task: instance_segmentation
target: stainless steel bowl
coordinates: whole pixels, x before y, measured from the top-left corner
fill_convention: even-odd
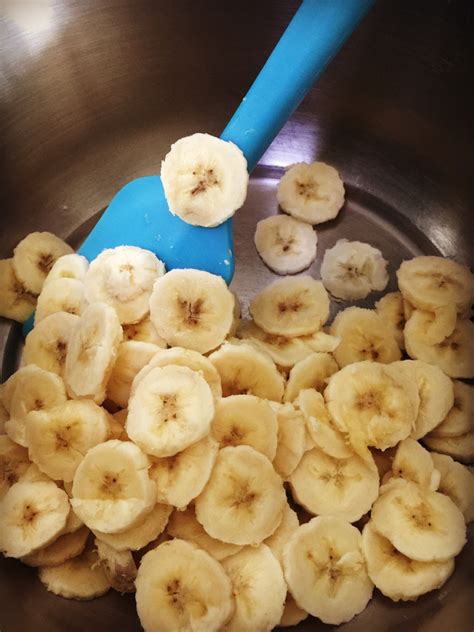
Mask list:
[[[1,217],[0,256],[7,257],[21,237],[33,230],[52,230],[77,245],[116,191],[133,177],[158,173],[161,159],[172,141],[195,131],[220,133],[294,12],[297,3],[287,0],[242,0],[232,6],[225,2],[176,0],[3,0],[0,37],[0,92],[2,99],[1,134],[5,166],[0,172]],[[248,201],[236,218],[237,270],[233,286],[245,301],[273,277],[253,250],[252,240],[256,219],[276,212],[275,186],[283,167],[296,161],[322,159],[338,166],[348,186],[348,203],[338,219],[319,230],[319,252],[342,236],[372,241],[390,258],[392,275],[401,259],[411,254],[439,252],[472,266],[474,231],[469,215],[472,201],[472,33],[473,7],[470,0],[380,0],[267,151],[252,180]],[[113,593],[87,604],[54,597],[42,588],[34,571],[13,560],[1,560],[0,625],[2,632],[113,630],[140,630],[132,597]],[[365,612],[343,628],[348,631],[371,630],[465,631],[472,630],[472,539],[457,561],[455,574],[442,589],[413,603],[395,604],[377,594]],[[20,338],[18,329],[3,321],[0,326],[4,379],[13,370]],[[311,618],[297,628],[303,630],[326,629],[324,625]],[[321,257],[310,270],[317,276]]]

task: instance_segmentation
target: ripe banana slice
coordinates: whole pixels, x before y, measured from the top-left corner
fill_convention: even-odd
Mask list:
[[[43,284],[43,289],[51,282],[60,279],[74,279],[83,282],[90,264],[85,257],[77,254],[67,254],[58,258],[53,265]]]
[[[54,235],[48,232],[33,232],[26,236],[14,249],[13,266],[16,276],[27,290],[35,295],[40,293],[44,282],[53,265],[59,257],[73,252],[72,248],[61,239]]]
[[[276,280],[254,297],[250,303],[249,310],[256,324],[268,333],[289,337],[306,335],[318,331],[326,321],[329,315],[329,298],[321,281],[317,281],[309,276],[301,276],[299,277],[286,277]]]
[[[283,215],[276,215],[257,222],[254,240],[257,251],[265,264],[276,273],[284,275],[297,273],[309,267],[316,257],[317,245],[317,234],[308,223]]]
[[[64,377],[66,359],[71,338],[73,333],[80,321],[79,317],[65,312],[59,312],[46,317],[32,329],[26,337],[22,359],[23,365],[33,364]]]
[[[243,342],[239,344],[226,343],[219,349],[210,355],[209,359],[217,370],[220,376],[222,387],[222,393],[224,397],[241,394],[251,394],[260,398],[280,402],[282,398],[284,389],[284,380],[273,361],[265,352],[258,350],[249,343]]]
[[[133,380],[143,367],[148,364],[153,357],[160,349],[158,346],[151,343],[136,341],[126,341],[119,344],[117,355],[110,377],[107,383],[106,392],[107,399],[111,400],[119,406],[126,408],[129,399]]]
[[[287,589],[281,566],[268,546],[261,544],[257,547],[246,547],[234,555],[222,561],[222,566],[231,580],[235,604],[235,610],[225,628],[228,632],[265,632],[272,629],[278,625],[283,613]]]
[[[165,266],[152,252],[133,246],[120,246],[115,248],[105,250],[92,262],[86,275],[84,283],[86,300],[90,303],[100,302],[105,303],[115,309],[121,324],[136,323],[142,320],[147,314],[149,310],[149,304],[154,282],[165,273]]]
[[[296,163],[288,168],[279,183],[277,191],[277,200],[282,209],[294,217],[302,220],[311,224],[318,224],[335,218],[344,204],[344,185],[336,169],[328,164],[321,162],[315,162],[311,164],[303,163]]]
[[[107,440],[109,432],[107,411],[89,400],[69,400],[63,404],[47,410],[31,411],[26,420],[26,441],[28,445],[30,458],[45,473],[53,479],[69,482],[73,480],[77,468],[89,449]]]
[[[406,321],[405,316],[404,300],[402,294],[399,292],[388,292],[380,300],[375,303],[375,309],[377,313],[389,328],[399,347],[403,350],[404,348],[404,336],[403,332]]]
[[[395,454],[392,464],[391,478],[401,478],[415,483],[432,491],[436,491],[440,482],[440,472],[436,469],[431,456],[429,452],[422,447],[419,443],[411,438],[407,438],[400,443]]]
[[[334,353],[340,342],[340,338],[329,334],[325,331],[321,330],[307,336],[303,336],[299,339],[309,346],[312,351],[320,353]]]
[[[297,625],[308,617],[308,613],[297,605],[292,595],[288,592],[285,603],[284,610],[282,617],[279,624],[280,627],[289,627]]]
[[[160,457],[171,457],[206,436],[209,432],[212,419],[214,415],[214,400],[209,386],[200,373],[183,366],[168,365],[154,368],[140,381],[129,403],[126,431],[130,438],[148,454]]]
[[[461,464],[454,461],[451,457],[433,452],[431,455],[434,465],[440,473],[440,481],[438,491],[450,497],[451,499],[462,512],[464,516],[466,525],[474,520],[474,474],[468,468]]]
[[[300,463],[289,478],[292,493],[294,497],[306,510],[315,515],[330,515],[338,517],[349,522],[355,522],[370,510],[379,493],[379,479],[375,464],[371,467],[357,455],[342,459],[337,459],[326,454],[316,447],[304,454]]]
[[[281,565],[283,564],[283,550],[291,535],[296,531],[299,526],[299,521],[296,512],[292,510],[288,503],[286,503],[281,522],[275,532],[268,538],[263,543],[268,546]]]
[[[364,609],[371,598],[373,590],[373,585],[368,575],[364,558],[362,554],[362,538],[360,532],[354,527],[340,518],[326,516],[313,518],[310,522],[299,527],[287,543],[283,556],[285,578],[290,592],[299,606],[325,623],[336,625],[350,620]]]
[[[452,334],[456,326],[457,318],[457,314],[455,305],[448,305],[450,306],[441,307],[433,312],[423,312],[424,327],[423,332],[423,339],[426,344],[434,345],[443,342],[446,338]],[[423,311],[417,309],[412,311]]]
[[[180,346],[203,353],[207,353],[222,344],[233,324],[234,297],[221,277],[203,271],[191,269],[176,269],[169,272],[155,282],[150,300],[150,318],[158,334],[171,346]]]
[[[331,334],[339,337],[341,341],[334,352],[335,358],[339,366],[343,367],[358,361],[368,360],[387,364],[399,360],[401,356],[399,347],[388,324],[373,310],[365,309],[354,306],[345,309],[338,313],[330,329]]]
[[[474,430],[474,386],[466,384],[458,380],[453,380],[453,389],[454,399],[452,407],[441,424],[437,425],[430,433],[430,437],[455,437],[469,432]]]
[[[321,266],[321,278],[325,288],[337,299],[346,300],[356,300],[366,298],[370,292],[375,290],[379,291],[384,290],[387,285],[389,278],[386,268],[388,263],[383,257],[380,251],[369,244],[358,241],[349,241],[345,239],[339,239],[333,247],[326,250]]]
[[[36,303],[36,297],[26,289],[22,283],[16,277],[12,263],[12,259],[0,260],[0,316],[12,319],[22,323],[29,317],[34,310]]]
[[[96,529],[105,533],[117,533],[122,532],[133,526],[152,509],[156,501],[156,489],[148,474],[149,460],[137,446],[130,442],[111,440],[89,449],[76,471],[73,484],[71,505],[81,520],[91,529]]]
[[[377,588],[386,596],[395,602],[416,600],[420,596],[441,587],[451,575],[454,569],[454,557],[446,560],[426,562],[416,561],[407,557],[394,548],[390,541],[378,533],[373,526],[373,522],[369,521],[365,526],[362,533],[362,549],[366,561],[369,576]]]
[[[462,435],[450,437],[443,437],[427,436],[423,438],[423,443],[430,449],[450,456],[454,459],[463,463],[469,464],[474,463],[474,431],[471,431]]]
[[[144,319],[137,323],[123,325],[123,341],[136,341],[154,344],[161,348],[166,349],[167,345],[166,341],[157,334],[156,330],[148,315]]]
[[[306,358],[298,362],[290,371],[288,380],[286,385],[284,397],[284,402],[291,402],[295,400],[301,390],[311,388],[323,393],[331,376],[339,370],[338,365],[332,356],[327,353],[313,353]]]
[[[276,454],[273,460],[273,466],[277,473],[285,480],[294,470],[300,461],[306,448],[305,426],[302,413],[294,408],[292,404],[287,403],[283,405],[278,405],[276,410],[278,427],[277,430],[277,447]]]
[[[198,133],[175,141],[161,165],[161,177],[166,198],[170,211],[189,224],[207,227],[217,226],[233,215],[244,203],[246,198],[248,182],[247,162],[241,150],[234,144],[206,134]]]
[[[410,559],[426,562],[448,560],[460,552],[466,541],[466,530],[463,514],[448,496],[421,487],[412,482],[400,480],[397,485],[389,487],[387,491],[379,496],[372,509],[372,519],[374,528],[392,543],[395,548]]]
[[[104,571],[110,586],[120,593],[135,592],[135,587],[134,583],[137,575],[137,567],[130,551],[117,551],[103,541],[96,539],[95,544],[100,563]]]
[[[276,414],[268,402],[252,395],[233,395],[216,401],[215,415],[211,427],[211,434],[221,447],[241,445],[249,445],[266,456],[271,462],[275,458],[277,446],[277,436],[278,424]]]
[[[211,476],[204,490],[195,502],[196,517],[210,536],[228,543],[258,545],[276,530],[282,519],[286,499],[282,481],[267,458],[249,446],[225,447],[220,450]]]
[[[0,435],[0,500],[4,497],[7,492],[14,484],[20,480],[31,464],[28,457],[28,453],[26,449],[12,441],[7,435]]]
[[[65,278],[59,278],[49,282],[42,290],[38,298],[35,316],[35,325],[50,314],[60,312],[64,312],[79,315],[83,312],[87,304],[84,297],[84,286],[82,282],[75,279]]]
[[[11,487],[2,500],[0,511],[0,549],[6,557],[21,558],[53,542],[65,526],[69,510],[69,503],[67,494],[52,482],[18,482]]]
[[[61,535],[49,545],[21,558],[21,561],[31,567],[40,567],[57,566],[75,557],[80,556],[85,547],[90,531],[84,526],[73,532]]]

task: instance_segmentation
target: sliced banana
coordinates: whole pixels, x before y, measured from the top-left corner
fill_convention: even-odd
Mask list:
[[[54,541],[65,526],[69,510],[69,502],[67,494],[52,482],[18,482],[9,489],[2,500],[0,508],[0,549],[6,557],[20,558],[32,553]]]
[[[285,390],[284,399],[285,402],[291,402],[295,400],[301,390],[312,388],[322,393],[327,385],[330,376],[337,372],[339,368],[337,363],[331,355],[327,353],[313,353],[306,358],[298,362],[290,371]]]
[[[233,324],[234,297],[222,278],[204,271],[189,269],[176,269],[169,272],[155,282],[149,304],[151,320],[158,334],[171,346],[180,346],[203,353],[207,353],[222,344]]]
[[[0,499],[2,499],[10,488],[17,483],[28,469],[31,463],[28,457],[28,451],[23,447],[15,443],[7,435],[0,435]]]
[[[398,345],[388,324],[373,310],[365,309],[354,306],[345,309],[338,313],[330,329],[331,334],[339,337],[341,341],[334,352],[334,356],[339,366],[343,367],[355,362],[368,360],[387,364],[399,360],[401,355]]]
[[[240,320],[242,315],[242,310],[239,298],[234,290],[230,290],[234,298],[233,319],[231,327],[228,334],[228,338],[236,336],[237,330],[240,324]]]
[[[308,613],[297,605],[292,595],[288,591],[285,603],[284,610],[282,617],[279,624],[280,627],[289,627],[297,625],[308,617]]]
[[[463,463],[470,464],[474,463],[474,431],[469,432],[458,436],[447,437],[425,436],[423,439],[423,443],[431,450],[445,454],[450,456],[454,459]]]
[[[80,556],[85,547],[90,531],[84,526],[75,531],[61,535],[49,545],[21,558],[21,561],[29,566],[36,567],[40,567],[57,566],[75,557]]]
[[[44,282],[43,289],[51,282],[60,279],[74,279],[83,282],[90,264],[85,257],[77,254],[67,254],[58,258],[53,265]]]
[[[243,394],[250,394],[265,399],[280,402],[282,398],[284,389],[284,380],[273,361],[267,354],[248,343],[244,342],[238,344],[226,343],[219,349],[210,355],[209,359],[217,370],[221,379],[223,396]]]
[[[466,543],[466,530],[463,514],[448,496],[421,487],[412,482],[400,480],[397,485],[391,487],[379,496],[372,509],[373,527],[392,543],[395,548],[409,558],[425,562],[447,560],[458,554]]]
[[[171,457],[206,436],[209,432],[212,419],[214,415],[214,400],[209,386],[200,373],[183,366],[168,365],[164,367],[154,367],[139,383],[129,403],[126,431],[130,438],[148,454],[160,457]]]
[[[133,380],[143,367],[148,364],[155,354],[159,351],[160,347],[151,343],[136,341],[124,341],[119,344],[117,355],[110,377],[107,383],[106,392],[107,399],[111,400],[119,406],[126,407],[129,399]]]
[[[161,165],[161,177],[166,198],[171,213],[178,216],[187,223],[200,226],[211,227],[221,224],[235,213],[244,203],[246,198],[248,182],[247,162],[241,150],[234,143],[217,138],[208,134],[197,133],[174,142]]]
[[[358,241],[349,241],[345,239],[339,239],[333,247],[326,250],[321,266],[321,278],[325,288],[337,299],[346,300],[356,300],[366,298],[370,292],[375,290],[379,291],[384,290],[387,285],[389,278],[386,268],[388,263],[383,257],[381,251],[366,243]]]
[[[137,575],[137,567],[130,551],[117,551],[103,541],[96,539],[95,544],[100,563],[105,573],[107,579],[111,587],[121,593],[135,592],[135,587],[134,583]]]
[[[474,386],[466,384],[458,380],[453,380],[453,390],[454,398],[453,405],[444,419],[441,424],[437,425],[430,433],[430,437],[454,437],[465,434],[474,429]]]
[[[58,312],[64,312],[79,315],[83,312],[87,304],[84,297],[84,286],[82,282],[75,279],[65,278],[59,278],[49,282],[42,290],[38,298],[35,316],[35,325],[49,315]]]
[[[451,499],[462,512],[467,524],[474,520],[474,474],[468,468],[461,464],[454,461],[451,457],[433,452],[431,455],[435,468],[440,472],[440,481],[438,491],[450,497]]]
[[[299,277],[286,277],[276,280],[254,297],[250,303],[249,310],[256,324],[268,333],[289,337],[307,335],[319,330],[326,321],[329,315],[329,298],[321,281],[317,281],[309,276],[301,276]]]
[[[412,309],[410,319],[414,311],[423,313],[423,325],[422,338],[425,344],[434,345],[441,343],[452,334],[456,326],[457,318],[457,313],[455,305],[450,305],[438,308],[436,311],[430,312],[416,309]]]
[[[34,294],[30,293],[18,279],[15,274],[11,258],[4,260],[0,260],[0,316],[12,319],[22,323],[31,315],[34,310],[36,303],[36,298]]]
[[[151,511],[156,501],[156,489],[148,474],[149,460],[134,443],[115,440],[109,440],[90,449],[76,470],[72,491],[71,505],[82,521],[91,529],[96,529],[105,533],[117,533],[125,531],[134,525]]]
[[[154,344],[161,348],[166,349],[167,345],[166,341],[158,335],[154,326],[151,321],[149,316],[144,318],[144,319],[137,323],[123,325],[123,341],[136,341]]]
[[[278,625],[283,613],[287,589],[281,566],[268,546],[261,544],[257,547],[246,547],[234,555],[222,561],[222,566],[231,580],[235,604],[235,610],[225,628],[228,632],[265,632],[272,629]]]
[[[409,601],[414,600],[430,591],[441,587],[451,575],[454,569],[454,557],[446,560],[425,562],[421,561],[416,561],[402,554],[392,545],[390,541],[378,533],[373,526],[373,522],[369,521],[365,526],[362,533],[362,549],[367,565],[369,577],[381,592],[395,602],[400,601]]]
[[[328,164],[321,162],[313,162],[312,164],[302,163],[296,163],[288,168],[278,184],[277,195],[278,203],[284,211],[295,217],[311,224],[318,224],[335,218],[344,204],[345,191],[343,183],[336,169]]]
[[[399,292],[388,292],[380,300],[375,303],[375,309],[377,313],[388,327],[389,327],[400,349],[404,350],[404,336],[403,331],[406,321],[403,295]]]
[[[290,592],[299,606],[325,623],[336,625],[350,620],[364,609],[371,598],[373,590],[373,585],[368,575],[364,558],[362,554],[362,538],[360,532],[354,527],[340,518],[326,516],[313,518],[309,523],[300,526],[287,543],[283,556],[285,578]]]
[[[26,441],[28,445],[30,458],[45,473],[53,479],[69,482],[73,480],[77,468],[89,449],[107,440],[109,432],[108,416],[105,410],[90,400],[71,400],[50,409],[30,412],[26,420]]]
[[[276,410],[278,427],[277,430],[277,448],[273,463],[274,469],[285,481],[296,467],[300,461],[306,448],[305,426],[302,413],[294,408],[292,404],[287,403],[283,405],[278,405]]]
[[[225,447],[220,450],[211,476],[204,490],[195,502],[196,517],[210,536],[228,543],[258,545],[275,531],[281,522],[286,500],[282,481],[267,458],[249,446]]]
[[[329,334],[325,331],[321,330],[307,336],[303,336],[299,339],[304,342],[312,351],[320,353],[333,353],[338,346],[341,340],[339,337]]]
[[[254,240],[257,251],[265,264],[276,273],[284,275],[297,273],[309,267],[316,257],[317,245],[317,234],[309,224],[285,215],[276,215],[257,222]]]
[[[281,522],[275,532],[268,538],[263,543],[268,546],[281,565],[283,564],[283,550],[291,535],[296,531],[299,526],[299,521],[296,512],[286,503]]]
[[[53,265],[59,257],[73,252],[72,248],[61,239],[54,235],[48,232],[33,232],[28,235],[18,244],[14,250],[13,263],[15,274],[25,288],[30,292],[34,294],[40,294],[44,282]]]
[[[440,473],[434,464],[430,453],[426,450],[416,441],[411,438],[407,438],[399,444],[392,463],[391,473],[391,477],[396,478],[402,478],[406,480],[411,481],[429,490],[436,491],[440,482]]]

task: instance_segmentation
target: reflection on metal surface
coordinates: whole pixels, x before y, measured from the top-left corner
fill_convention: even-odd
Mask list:
[[[25,34],[23,41],[27,49],[30,54],[37,54],[44,48],[49,45],[54,37],[56,30],[56,24],[54,18],[54,0],[3,0],[0,4],[0,10],[2,11],[3,19],[9,22],[12,29]]]

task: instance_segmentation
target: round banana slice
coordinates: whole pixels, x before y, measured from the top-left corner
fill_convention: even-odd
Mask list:
[[[115,248],[105,250],[91,263],[84,282],[85,296],[89,303],[101,302],[107,304],[115,309],[121,324],[137,323],[147,315],[154,282],[165,273],[164,265],[152,252],[133,246],[120,246]]]
[[[67,355],[71,338],[75,330],[79,325],[80,319],[78,316],[64,312],[58,312],[46,317],[26,336],[22,359],[23,365],[33,364],[64,377],[66,360]]]
[[[440,481],[438,491],[450,497],[451,499],[462,512],[464,516],[466,525],[474,520],[474,474],[465,466],[453,460],[451,457],[433,452],[431,455],[434,465],[440,473]]]
[[[280,627],[291,627],[297,625],[308,617],[308,613],[297,605],[294,599],[288,591],[285,603],[284,610],[282,617],[279,624]]]
[[[140,622],[145,632],[175,632],[179,630],[190,630],[216,632],[229,620],[233,611],[232,586],[229,578],[220,564],[211,555],[185,540],[176,539],[161,544],[142,558],[135,584],[137,610]]]
[[[123,325],[123,341],[136,341],[154,344],[161,348],[166,349],[167,345],[166,341],[157,334],[156,330],[149,317],[149,315],[139,322]]]
[[[84,297],[84,286],[82,282],[75,279],[65,278],[59,278],[49,282],[42,290],[38,298],[35,316],[35,325],[49,315],[58,312],[64,312],[79,315],[83,312],[87,304]]]
[[[275,532],[268,538],[263,543],[268,546],[281,565],[283,564],[283,550],[291,535],[296,531],[299,526],[299,521],[296,512],[292,510],[288,503],[286,503],[281,522]]]
[[[454,398],[453,405],[441,424],[437,425],[430,433],[430,437],[454,437],[465,434],[474,429],[474,386],[466,384],[458,380],[453,380],[453,390]]]
[[[68,254],[60,257],[56,260],[46,278],[43,285],[43,289],[51,282],[60,279],[74,279],[83,282],[90,264],[85,257],[77,254]]]
[[[26,421],[26,440],[28,445],[30,458],[42,471],[55,480],[72,481],[78,466],[90,448],[107,440],[109,431],[108,422],[108,416],[105,410],[90,400],[70,400],[54,408],[29,412]]]
[[[400,480],[397,485],[391,487],[379,496],[372,509],[372,519],[374,528],[392,543],[395,548],[410,559],[427,562],[445,560],[455,556],[460,552],[466,541],[466,529],[463,514],[448,496],[421,487],[412,482]]]
[[[389,278],[386,268],[388,263],[383,257],[380,251],[369,244],[358,241],[349,241],[345,239],[339,239],[333,247],[326,250],[321,266],[321,278],[325,288],[337,299],[347,300],[356,300],[365,298],[373,290],[382,291],[387,285]]]
[[[390,328],[374,310],[365,309],[354,306],[345,309],[338,313],[330,329],[331,334],[339,337],[341,341],[334,352],[335,359],[341,368],[353,363],[368,360],[387,364],[399,360],[401,356],[399,347]]]
[[[40,567],[57,566],[75,557],[80,556],[85,547],[90,531],[84,526],[73,532],[61,535],[52,543],[45,547],[40,549],[35,552],[21,558],[21,561],[25,564],[32,567]]]
[[[223,561],[222,566],[232,582],[232,586],[235,603],[235,609],[232,616],[224,628],[229,632],[265,632],[272,629],[278,625],[283,613],[287,589],[281,566],[269,548],[264,543],[255,548],[247,546],[239,552]]]
[[[268,333],[290,337],[310,334],[318,330],[326,321],[329,315],[329,298],[322,283],[308,276],[286,277],[273,282],[253,298],[249,307],[250,312],[256,324]]]
[[[7,435],[0,435],[0,500],[4,497],[7,492],[14,484],[20,480],[23,475],[28,469],[31,464],[28,457],[28,453],[26,449],[12,441]]]
[[[81,520],[91,529],[96,529],[105,533],[120,533],[133,526],[151,511],[156,501],[156,488],[148,473],[149,461],[145,454],[134,443],[115,440],[109,440],[90,449],[77,468],[73,483],[71,505]]]
[[[222,278],[204,271],[189,269],[176,269],[169,272],[155,282],[150,300],[150,318],[158,334],[171,346],[180,346],[203,353],[207,353],[222,344],[229,332],[233,323],[234,298]]]
[[[214,400],[209,386],[200,373],[183,366],[170,365],[163,367],[156,367],[140,381],[129,403],[126,430],[130,438],[148,454],[160,457],[171,457],[208,435],[214,414]]]
[[[292,402],[297,398],[300,391],[304,389],[315,389],[320,392],[323,392],[327,385],[330,376],[337,372],[339,369],[338,365],[332,356],[327,353],[313,353],[306,358],[298,362],[290,371],[284,394],[284,402]]]
[[[85,397],[93,399],[96,403],[102,403],[105,398],[107,384],[117,357],[118,348],[122,338],[122,330],[115,309],[104,303],[91,303],[80,317],[79,325],[75,329],[70,340],[65,367],[65,380],[69,395],[75,398]]]
[[[166,199],[171,213],[178,216],[188,224],[209,227],[217,226],[233,215],[244,203],[246,198],[248,182],[247,162],[241,150],[234,143],[222,140],[207,134],[197,133],[174,142],[161,165],[161,177]]]
[[[397,277],[400,290],[405,298],[414,306],[423,310],[433,311],[441,307],[454,305],[459,313],[464,314],[469,310],[474,298],[474,285],[473,276],[468,268],[444,257],[428,256],[420,256],[403,262],[397,272]]]
[[[454,569],[454,557],[446,560],[426,562],[413,560],[407,557],[394,548],[390,541],[378,533],[373,526],[373,522],[369,521],[364,527],[362,534],[362,549],[367,564],[367,568],[370,579],[383,594],[395,602],[415,600],[422,595],[441,587],[451,575]]]
[[[283,556],[285,578],[290,592],[299,606],[325,623],[336,625],[348,621],[364,610],[372,595],[373,585],[368,575],[364,558],[362,554],[362,538],[360,532],[354,527],[340,518],[332,517],[316,517],[298,528],[286,545]]]
[[[249,545],[258,545],[276,530],[282,519],[286,498],[282,481],[267,458],[249,446],[225,447],[219,453],[211,476],[204,490],[195,502],[196,517],[211,537],[234,544]]]
[[[295,217],[311,224],[318,224],[335,218],[344,204],[345,191],[343,183],[336,169],[328,164],[321,162],[315,162],[311,164],[303,163],[296,163],[288,168],[278,184],[277,199],[280,206],[284,211]]]
[[[48,232],[33,232],[28,235],[18,244],[14,250],[13,263],[15,274],[25,288],[30,292],[34,294],[40,294],[44,282],[54,263],[62,256],[73,252],[72,248],[61,239],[54,235]]]
[[[428,449],[448,455],[454,459],[463,463],[470,464],[474,463],[474,430],[458,436],[444,437],[427,436],[423,438],[423,442]]]
[[[305,425],[302,413],[294,408],[292,404],[286,404],[282,405],[277,405],[279,409],[276,410],[278,427],[277,430],[277,448],[273,463],[274,469],[285,481],[296,467],[300,461],[305,451],[306,444],[305,437]]]
[[[143,367],[148,364],[155,354],[159,351],[160,347],[151,343],[135,341],[126,341],[119,344],[117,355],[110,377],[107,383],[106,392],[107,399],[111,400],[119,406],[126,408],[129,399],[133,380]]]
[[[423,311],[423,341],[429,345],[434,345],[442,342],[452,334],[456,326],[457,318],[456,305],[449,305],[444,307],[439,308],[433,312],[429,312]],[[413,309],[410,318],[414,311],[418,312],[423,310]]]
[[[137,574],[137,567],[130,551],[117,551],[103,541],[96,539],[94,543],[96,547],[99,560],[110,586],[121,594],[135,592],[135,581]]]
[[[265,353],[257,349],[248,343],[244,342],[238,344],[226,343],[219,349],[210,355],[209,359],[217,370],[221,379],[223,397],[241,394],[251,394],[260,398],[280,402],[282,398],[284,389],[284,380],[271,358]]]
[[[18,482],[9,489],[2,501],[0,516],[0,549],[6,557],[20,558],[32,553],[54,541],[65,526],[70,507],[67,494],[52,482]]]
[[[266,456],[271,461],[275,458],[277,446],[277,432],[278,426],[276,414],[267,401],[251,395],[234,395],[216,401],[215,415],[211,427],[211,434],[221,447],[241,445],[249,445]]]
[[[340,343],[340,338],[329,334],[325,331],[321,330],[309,335],[300,337],[300,340],[310,347],[311,350],[318,353],[333,353]]]
[[[26,289],[22,283],[16,277],[12,263],[12,259],[0,260],[0,316],[12,319],[23,324],[35,309],[36,301],[36,297]]]
[[[317,234],[308,223],[283,215],[276,215],[257,222],[254,240],[257,251],[265,264],[276,273],[284,275],[297,273],[309,267],[316,257],[317,245]]]
[[[389,328],[399,347],[403,350],[404,348],[404,336],[403,332],[406,321],[405,316],[404,300],[402,294],[399,292],[388,292],[380,300],[375,303],[375,309],[377,313]]]
[[[422,487],[435,491],[437,490],[440,480],[440,472],[436,469],[431,456],[429,452],[422,447],[419,443],[411,438],[407,438],[399,444],[392,463],[391,474],[391,478],[401,478],[415,483]]]

